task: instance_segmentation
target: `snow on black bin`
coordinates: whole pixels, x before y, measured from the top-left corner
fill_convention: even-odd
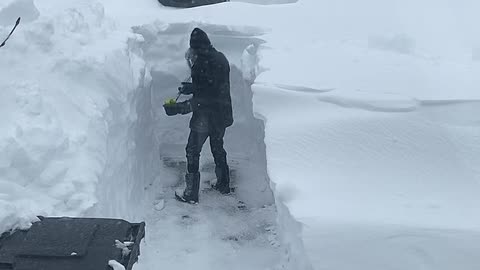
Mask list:
[[[5,233],[0,237],[0,270],[59,270],[112,269],[109,265],[109,261],[115,261],[121,264],[127,270],[131,270],[140,253],[139,246],[145,231],[145,223],[130,223],[123,220],[86,218],[46,218],[40,217],[41,221],[34,223],[30,229],[25,231],[17,231],[13,234]]]
[[[230,0],[158,0],[162,5],[166,6],[182,8],[187,8],[200,6],[207,5],[215,4],[223,2],[227,2]]]

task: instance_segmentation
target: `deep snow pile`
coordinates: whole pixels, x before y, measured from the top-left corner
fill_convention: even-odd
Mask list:
[[[479,74],[480,66],[472,54],[480,42],[473,26],[479,22],[471,12],[479,3],[464,1],[455,5],[444,0],[421,4],[413,1],[371,1],[355,3],[348,1],[302,1],[297,6],[302,17],[292,17],[306,27],[299,30],[285,26],[277,36],[274,28],[267,44],[258,48],[259,62],[254,70],[260,70],[253,86],[255,111],[265,122],[268,173],[273,183],[277,204],[284,203],[293,218],[303,225],[299,234],[311,264],[316,269],[474,269],[480,264],[475,243],[479,240],[480,222],[477,213],[480,209],[480,172],[478,168],[480,152]]]
[[[21,0],[0,3],[0,36],[6,36],[18,15],[24,17],[22,23],[6,46],[0,50],[0,80],[1,96],[0,147],[2,154],[0,165],[0,231],[26,227],[40,215],[81,215],[97,201],[95,191],[106,162],[106,137],[108,133],[109,102],[118,102],[128,109],[128,91],[134,89],[135,76],[130,65],[130,59],[125,50],[125,40],[129,34],[116,31],[111,21],[105,18],[102,5],[91,1],[76,4],[70,3],[68,8],[50,9],[43,11],[30,0]]]

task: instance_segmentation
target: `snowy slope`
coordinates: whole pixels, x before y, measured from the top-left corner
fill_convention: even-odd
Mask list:
[[[480,252],[476,244],[480,237],[479,201],[480,177],[480,93],[480,36],[477,29],[479,4],[472,0],[448,1],[381,0],[351,1],[302,0],[298,1],[238,1],[186,10],[163,8],[155,1],[59,1],[8,0],[0,2],[0,36],[6,36],[17,16],[22,14],[24,21],[5,48],[0,49],[1,122],[0,148],[4,154],[0,160],[0,231],[28,227],[37,215],[84,215],[105,216],[147,221],[147,248],[137,268],[148,269],[157,264],[158,254],[179,254],[184,266],[200,261],[206,269],[222,269],[227,264],[260,269],[283,255],[279,269],[476,269]],[[158,160],[158,150],[184,144],[186,118],[175,120],[165,117],[158,105],[174,92],[174,88],[187,72],[182,59],[190,30],[198,25],[206,29],[217,47],[224,51],[237,69],[234,99],[237,121],[225,140],[233,160],[249,160],[248,174],[242,175],[238,197],[254,208],[271,202],[269,190],[264,189],[265,179],[269,179],[276,207],[273,211],[240,213],[237,218],[251,218],[238,233],[255,236],[252,241],[233,244],[221,241],[226,234],[216,232],[219,226],[196,214],[222,213],[219,221],[227,228],[235,228],[227,217],[233,213],[221,210],[216,202],[210,201],[196,213],[170,205],[166,194],[178,181]],[[183,246],[184,227],[169,235],[166,243],[159,243],[167,236],[155,229],[174,230],[184,212],[194,217],[193,230],[197,245],[192,249]],[[254,230],[255,222],[271,223],[271,215],[276,215],[279,246],[269,247],[269,231]],[[200,259],[211,256],[208,250],[239,255],[224,264]],[[260,256],[246,264],[245,259],[253,251]],[[151,208],[166,199],[165,210]],[[253,102],[253,113],[264,125],[253,119],[250,98]],[[234,208],[234,198],[226,204]],[[184,153],[175,150],[167,155]]]
[[[478,257],[479,251],[474,244],[478,239],[480,225],[477,213],[480,208],[478,196],[480,175],[478,171],[480,143],[478,75],[480,67],[471,54],[478,41],[471,23],[476,21],[467,7],[474,8],[477,4],[473,2],[456,5],[445,1],[429,5],[397,2],[394,9],[387,2],[347,3],[352,9],[344,10],[347,0],[334,3],[303,1],[298,6],[314,7],[319,29],[309,28],[313,34],[300,36],[297,31],[283,35],[297,37],[292,41],[276,37],[259,49],[258,75],[253,86],[255,112],[265,121],[268,168],[278,203],[283,201],[293,218],[302,224],[301,238],[314,269],[475,269],[479,264]],[[311,20],[306,9],[302,15]]]

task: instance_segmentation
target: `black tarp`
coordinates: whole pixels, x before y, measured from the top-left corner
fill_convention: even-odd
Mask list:
[[[166,6],[183,8],[187,8],[200,6],[214,4],[225,2],[230,1],[228,0],[158,0],[162,5]]]
[[[34,223],[30,229],[25,231],[17,231],[13,233],[4,233],[0,238],[0,270],[60,270],[111,269],[108,265],[108,260],[115,260],[124,265],[127,270],[131,270],[138,257],[140,241],[144,236],[145,223],[132,224],[123,220],[109,219],[77,218],[41,218],[41,221]],[[115,246],[115,240],[134,242],[129,256],[122,256],[122,250]]]

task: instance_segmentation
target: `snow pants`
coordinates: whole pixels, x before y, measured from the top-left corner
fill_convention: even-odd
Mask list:
[[[228,166],[226,156],[227,154],[224,148],[224,142],[223,138],[225,134],[225,128],[209,128],[209,130],[205,132],[196,131],[191,129],[186,148],[187,167],[188,173],[197,173],[199,170],[199,164],[200,154],[203,146],[207,138],[211,139],[210,140],[210,144],[211,150],[214,160],[216,167],[216,172],[223,171],[228,171]]]

